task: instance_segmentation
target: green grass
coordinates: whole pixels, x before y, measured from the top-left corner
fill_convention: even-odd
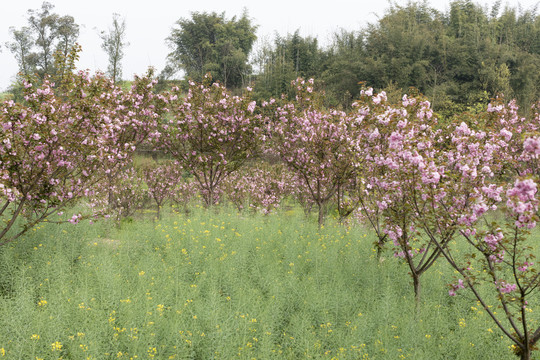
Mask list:
[[[269,216],[239,215],[234,212],[196,209],[189,216],[170,214],[156,224],[147,216],[115,228],[111,223],[64,225],[44,224],[13,244],[0,248],[0,359],[315,359],[512,359],[510,344],[476,303],[464,294],[454,298],[448,296],[446,284],[452,281],[452,272],[442,261],[423,277],[423,299],[417,315],[407,269],[388,252],[380,261],[371,246],[375,239],[370,232],[359,227],[347,227],[331,222],[322,230],[298,212],[289,211]]]

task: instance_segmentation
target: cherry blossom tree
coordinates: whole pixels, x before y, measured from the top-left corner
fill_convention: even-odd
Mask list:
[[[97,183],[122,166],[135,148],[137,140],[145,136],[136,131],[138,135],[118,136],[138,129],[149,118],[158,118],[152,108],[144,104],[145,94],[134,90],[121,102],[112,101],[120,91],[112,86],[110,81],[99,74],[92,78],[87,72],[65,73],[60,94],[55,94],[54,84],[46,79],[39,88],[28,82],[24,82],[25,104],[6,101],[0,105],[0,171],[1,175],[0,192],[3,203],[0,210],[4,225],[0,233],[0,244],[5,244],[19,237],[38,223],[64,208],[74,205],[82,198],[91,196]],[[69,222],[76,223],[83,218],[84,214],[74,214]],[[14,226],[23,214],[24,220]]]
[[[93,195],[90,204],[96,211],[98,210],[106,216],[114,216],[118,221],[134,215],[137,211],[142,210],[148,198],[143,176],[140,173],[132,164],[125,164],[120,171],[116,171],[116,176],[108,176],[106,181],[102,181],[97,184]],[[109,206],[111,202],[116,205],[113,207]]]
[[[266,215],[272,212],[279,207],[283,199],[292,192],[292,185],[293,177],[281,163],[273,166],[266,164],[260,164],[247,167],[244,171],[239,171],[231,175],[224,183],[225,192],[228,198],[237,208],[240,211],[247,207],[256,211],[259,211]]]
[[[211,79],[207,76],[204,83],[200,84],[190,82],[188,94],[183,98],[180,89],[175,88],[171,91],[169,103],[170,111],[170,120],[160,126],[162,137],[160,141],[164,150],[179,162],[181,166],[192,174],[207,207],[214,204],[219,200],[219,189],[222,182],[227,176],[240,168],[248,159],[252,158],[258,153],[260,146],[259,136],[261,125],[261,116],[255,114],[256,103],[248,98],[230,95],[227,89],[218,83],[210,83]]]
[[[425,203],[431,199],[425,196],[432,186],[440,181],[444,168],[440,162],[441,154],[436,145],[439,134],[433,127],[436,122],[428,101],[419,97],[409,97],[405,95],[400,103],[392,106],[388,105],[385,92],[375,94],[369,89],[363,91],[361,101],[354,106],[357,108],[356,121],[361,122],[359,137],[361,141],[357,144],[357,156],[358,191],[356,195],[364,216],[370,223],[378,235],[380,243],[387,237],[392,241],[396,249],[394,255],[403,259],[407,265],[413,281],[413,286],[417,304],[420,300],[421,287],[420,278],[436,261],[441,253],[428,237],[422,235],[416,225],[417,218],[425,216]],[[445,246],[452,237],[456,230],[451,230],[447,233],[442,234],[441,246]]]
[[[353,154],[349,129],[350,124],[349,119],[343,111],[324,110],[317,102],[317,94],[313,92],[313,79],[306,81],[299,79],[292,83],[297,93],[296,100],[279,107],[275,110],[274,116],[268,123],[268,132],[272,146],[270,150],[278,154],[281,159],[304,183],[311,198],[318,208],[318,220],[319,226],[323,225],[326,208],[330,200],[335,196],[337,189],[351,178],[355,170],[352,162]]]
[[[452,155],[460,165],[455,168],[461,172],[462,178],[455,178],[454,185],[461,194],[464,186],[474,174],[490,173],[483,184],[477,184],[468,199],[468,211],[454,212],[452,207],[442,208],[432,220],[433,224],[447,223],[453,220],[468,249],[464,258],[456,255],[454,247],[443,247],[435,235],[432,240],[459,276],[450,288],[449,295],[454,296],[462,289],[469,289],[502,332],[512,341],[514,353],[522,359],[529,359],[540,337],[540,328],[531,310],[538,298],[538,288],[540,281],[531,232],[537,225],[539,204],[538,195],[538,172],[537,162],[540,145],[535,129],[540,125],[540,116],[537,109],[530,119],[518,117],[514,101],[507,104],[498,99],[488,106],[489,132],[471,130],[464,122],[456,129],[453,140],[459,150]],[[479,290],[486,286],[491,288],[491,295]],[[480,169],[476,164],[483,164]],[[495,311],[497,307],[502,311]]]
[[[181,178],[180,170],[181,169],[177,162],[163,162],[165,163],[156,164],[146,167],[143,171],[145,181],[147,185],[147,190],[150,197],[156,203],[157,209],[157,220],[161,219],[161,209],[164,203],[169,200],[174,196],[174,192]]]
[[[175,188],[172,192],[172,200],[175,206],[179,208],[182,207],[184,212],[187,214],[189,213],[189,206],[192,200],[196,197],[197,193],[197,187],[193,180],[193,179],[182,176],[181,175]]]

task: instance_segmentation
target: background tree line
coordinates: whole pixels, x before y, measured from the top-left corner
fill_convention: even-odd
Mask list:
[[[448,11],[442,12],[430,7],[428,2],[411,2],[403,6],[392,4],[377,22],[357,31],[343,29],[334,33],[332,42],[327,46],[321,46],[317,38],[301,36],[299,31],[285,35],[276,35],[272,41],[261,41],[254,50],[257,28],[246,9],[240,17],[227,18],[225,13],[192,13],[190,17],[179,19],[166,40],[171,49],[167,66],[160,72],[158,90],[167,88],[175,74],[182,70],[186,89],[188,79],[200,81],[207,72],[231,90],[249,86],[254,87],[253,98],[260,100],[278,96],[289,91],[289,83],[298,77],[315,78],[319,87],[325,90],[327,106],[348,108],[365,85],[386,91],[392,100],[413,86],[431,99],[434,109],[443,116],[485,106],[491,97],[499,93],[516,98],[523,109],[540,97],[540,17],[536,8],[528,9],[501,6],[501,0],[495,2],[491,7],[481,6],[470,0],[456,0],[450,2]],[[12,41],[5,45],[19,61],[20,73],[26,76],[33,74],[42,79],[45,74],[55,75],[54,51],[67,55],[78,38],[79,27],[71,16],[61,16],[53,12],[54,6],[44,1],[41,10],[28,10],[28,26],[19,29],[11,28]],[[108,75],[116,81],[121,80],[123,49],[128,44],[125,38],[125,22],[114,13],[112,27],[106,32],[101,32],[102,46],[109,56]]]
[[[61,85],[65,73],[74,69],[74,64],[78,57],[78,48],[79,26],[71,15],[60,15],[54,12],[54,5],[44,1],[40,9],[28,9],[27,25],[20,28],[10,27],[11,40],[5,44],[17,61],[19,69],[16,83],[11,86],[10,91],[14,96],[16,100],[21,100],[22,96],[21,80],[28,79],[36,82],[42,82],[46,76],[51,77],[57,86]],[[124,56],[124,48],[129,45],[126,39],[126,22],[117,14],[113,14],[112,27],[106,31],[102,31],[98,34],[102,41],[101,47],[107,53],[109,62],[106,73],[115,82],[121,79],[122,70],[121,63]]]
[[[427,2],[412,2],[405,6],[392,5],[377,22],[360,31],[342,30],[334,34],[332,44],[326,48],[319,46],[316,38],[300,36],[298,32],[286,37],[276,37],[273,44],[266,44],[255,54],[254,59],[260,71],[255,75],[255,93],[262,98],[281,95],[287,83],[298,76],[315,78],[326,91],[329,105],[348,107],[364,85],[371,86],[378,90],[385,90],[391,95],[398,96],[413,86],[429,97],[435,110],[443,115],[471,109],[479,105],[487,105],[489,98],[503,92],[507,97],[515,97],[521,105],[529,105],[540,97],[540,18],[536,8],[527,10],[509,7],[501,8],[501,1],[497,1],[491,8],[483,7],[469,0],[458,0],[450,3],[449,12],[441,12],[431,8]]]

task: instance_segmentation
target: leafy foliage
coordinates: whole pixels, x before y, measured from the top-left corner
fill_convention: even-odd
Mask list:
[[[173,67],[184,70],[187,78],[201,82],[205,74],[211,73],[213,78],[223,83],[225,87],[231,88],[238,87],[247,83],[245,78],[251,71],[248,62],[248,56],[256,38],[255,34],[256,28],[251,22],[246,11],[240,18],[225,19],[225,14],[193,12],[190,19],[183,18],[177,21],[177,26],[167,39],[172,50],[169,56],[169,61]]]

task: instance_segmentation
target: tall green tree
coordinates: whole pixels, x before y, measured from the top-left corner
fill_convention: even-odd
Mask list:
[[[53,12],[54,5],[44,1],[40,9],[32,9],[28,10],[27,26],[20,29],[10,28],[10,32],[12,37],[12,41],[6,43],[7,48],[13,53],[19,64],[19,71],[24,75],[28,75],[37,74],[41,80],[47,75],[54,75],[56,70],[54,67],[55,61],[54,53],[58,51],[66,58],[75,44],[79,34],[79,27],[72,16],[67,15],[61,16]]]
[[[364,37],[361,32],[349,31],[343,29],[334,33],[332,43],[327,51],[327,62],[325,70],[321,74],[331,104],[336,105],[340,104],[345,107],[349,107],[358,95],[361,89],[362,83],[366,78],[367,74],[365,61],[366,53],[364,43]]]
[[[6,46],[15,57],[18,63],[19,68],[19,72],[26,76],[30,75],[34,71],[36,64],[36,54],[32,52],[32,48],[34,45],[34,41],[30,29],[27,27],[22,27],[21,29],[17,29],[11,26],[9,30],[13,40],[5,44]]]
[[[364,81],[378,90],[393,89],[396,93],[406,92],[409,87],[415,87],[432,99],[434,109],[447,115],[480,106],[486,106],[490,98],[502,93],[517,98],[523,109],[528,109],[531,102],[540,99],[540,19],[535,8],[528,10],[516,9],[508,6],[501,10],[501,1],[496,1],[491,8],[479,5],[471,0],[456,0],[450,2],[448,12],[439,12],[430,7],[427,2],[411,2],[404,6],[392,5],[379,20],[362,30],[362,41],[351,57],[351,47],[339,45],[344,41],[340,38],[330,50],[326,72],[323,76],[331,86],[335,86],[333,92],[337,94],[354,89],[353,82]],[[340,83],[337,79],[350,79],[346,87],[346,80]]]
[[[114,12],[112,27],[106,32],[102,31],[100,35],[102,41],[101,48],[107,53],[109,62],[107,70],[107,73],[112,79],[115,84],[117,80],[121,79],[122,73],[122,69],[121,62],[124,56],[124,48],[130,44],[126,40],[126,26],[125,19],[120,19],[120,15]]]
[[[64,57],[67,57],[72,48],[75,44],[78,38],[79,32],[79,25],[75,23],[75,19],[71,16],[67,15],[58,18],[56,25],[56,31],[57,41],[56,50],[61,52]]]
[[[267,42],[261,45],[254,59],[258,69],[257,79],[255,88],[257,96],[262,98],[277,97],[290,91],[290,83],[298,77],[307,78],[315,77],[319,78],[324,69],[325,59],[325,53],[319,46],[317,38],[313,37],[302,37],[298,29],[292,34],[288,34],[284,37],[277,35],[274,40],[273,44]]]
[[[438,65],[439,60],[445,56],[439,52],[444,51],[436,41],[442,36],[441,14],[431,8],[425,3],[411,3],[404,7],[398,6],[392,6],[384,17],[379,20],[377,24],[370,25],[365,31],[366,55],[367,55],[365,80],[371,85],[381,89],[393,83],[404,89],[413,86],[419,89],[423,92],[427,91],[434,78],[433,73]]]
[[[211,73],[214,80],[220,81],[228,88],[238,87],[246,84],[247,77],[251,72],[251,68],[248,62],[248,58],[255,40],[257,26],[253,25],[246,10],[239,19],[235,17],[227,19],[224,13],[205,13],[193,12],[190,19],[182,18],[176,22],[176,26],[167,40],[172,51],[168,56],[169,64],[178,69],[184,71],[187,77],[200,82],[206,73]]]

